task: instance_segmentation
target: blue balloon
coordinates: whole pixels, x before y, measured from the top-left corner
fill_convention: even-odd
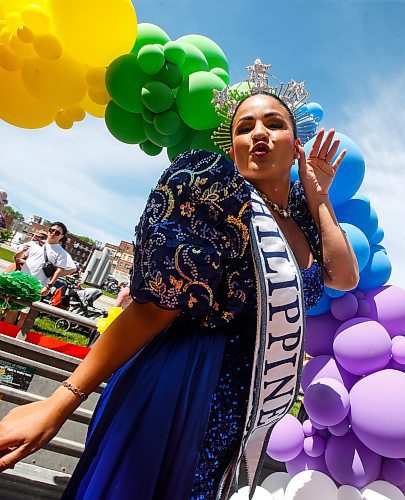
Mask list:
[[[376,212],[371,206],[370,201],[366,196],[360,195],[355,195],[353,198],[335,207],[335,213],[337,218],[340,223],[349,223],[359,228],[366,236],[369,241],[373,238],[378,228],[378,220]]]
[[[385,284],[389,279],[391,274],[392,268],[389,258],[383,246],[378,245],[370,247],[370,257],[368,263],[360,273],[360,280],[358,286],[359,290],[371,290],[379,287]]]
[[[358,262],[359,271],[362,271],[368,263],[370,256],[370,248],[368,240],[364,233],[357,227],[351,224],[341,223],[340,226],[345,232],[352,246]]]
[[[329,193],[332,204],[336,206],[348,200],[354,196],[360,187],[363,181],[365,173],[365,164],[363,156],[358,146],[350,138],[345,135],[340,133],[336,133],[334,138],[339,138],[341,142],[335,157],[344,149],[348,151],[338,170],[331,186]],[[313,137],[304,147],[307,157],[313,144],[315,139]]]
[[[343,296],[346,292],[344,291],[333,289],[326,286],[324,288],[325,293],[330,297],[333,298],[339,298]]]
[[[376,232],[373,237],[369,240],[371,245],[377,245],[383,240],[384,236],[384,230],[380,227],[379,226]]]
[[[312,316],[317,316],[325,313],[329,311],[330,310],[332,298],[324,292],[318,304],[315,306],[307,310],[307,315]]]
[[[324,113],[321,105],[315,102],[311,102],[307,104],[307,110],[309,114],[313,116],[313,117],[318,123],[321,122]]]

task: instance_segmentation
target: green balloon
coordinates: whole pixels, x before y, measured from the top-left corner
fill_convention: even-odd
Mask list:
[[[191,151],[190,143],[193,136],[196,132],[190,129],[188,129],[189,131],[182,141],[175,145],[167,148],[167,154],[170,161],[172,161],[179,155],[187,151]]]
[[[165,57],[162,50],[160,45],[149,45],[151,44],[143,46],[138,53],[138,62],[140,67],[145,73],[149,75],[153,75],[159,72],[163,67],[165,63]]]
[[[143,104],[151,111],[154,113],[160,113],[169,109],[170,109],[174,101],[174,97],[171,90],[168,86],[161,82],[154,81],[148,83],[143,87],[141,92]]]
[[[159,72],[156,76],[157,80],[168,85],[171,89],[175,89],[181,85],[183,79],[183,75],[178,65],[168,62],[167,62]]]
[[[112,135],[122,142],[130,144],[138,144],[144,142],[147,138],[143,126],[143,119],[141,114],[133,113],[126,111],[113,102],[115,101],[110,101],[105,112],[105,121],[108,129]]]
[[[179,44],[172,41],[168,41],[164,46],[164,53],[165,57],[168,62],[176,64],[180,66],[185,62],[186,54],[184,48]]]
[[[153,124],[154,122],[154,120],[155,114],[146,107],[144,105],[142,109],[142,115],[145,122]]]
[[[184,77],[185,77],[195,72],[202,71],[209,71],[208,63],[203,53],[198,48],[191,44],[185,42],[181,42],[181,45],[185,51],[186,56],[184,63],[180,67],[182,71]]]
[[[226,85],[229,85],[230,78],[229,80],[229,74],[222,68],[216,67],[212,69],[211,68],[210,72],[216,75],[223,80]]]
[[[204,36],[200,35],[187,35],[178,39],[177,42],[184,42],[189,43],[193,45],[199,49],[204,55],[208,63],[210,69],[217,67],[224,69],[228,74],[229,70],[229,67],[227,59],[224,53],[220,47],[215,42],[208,38]]]
[[[221,90],[226,86],[222,79],[210,72],[203,71],[194,73],[184,80],[177,93],[176,103],[182,120],[190,127],[197,130],[203,130],[217,127],[221,121],[220,117],[216,114],[214,106],[211,102],[214,96],[213,89]]]
[[[181,122],[181,124],[177,132],[171,135],[164,135],[158,132],[153,124],[144,123],[144,130],[148,139],[155,144],[161,147],[170,147],[175,145],[182,141],[187,134],[189,129],[185,124]]]
[[[150,81],[150,76],[145,74],[140,68],[137,60],[137,56],[133,54],[128,54],[119,57],[111,63],[107,70],[105,80],[107,89],[114,102],[127,111],[135,113],[140,113],[142,109],[141,91],[142,87]]]
[[[163,148],[159,146],[148,140],[147,140],[141,144],[140,145],[140,149],[144,152],[150,156],[155,156],[159,154],[162,150]]]
[[[211,137],[215,129],[211,129],[209,130],[205,130],[196,132],[192,137],[190,145],[190,149],[201,149],[214,152],[219,153],[223,155],[225,154],[219,147],[215,145]]]
[[[178,114],[174,110],[170,110],[165,112],[155,115],[154,120],[154,126],[158,132],[164,135],[171,135],[176,133],[179,129],[181,125],[181,120]]]
[[[134,46],[130,53],[137,54],[142,47],[149,44],[160,44],[165,45],[170,39],[166,32],[156,25],[149,23],[139,23],[138,26],[137,38]]]

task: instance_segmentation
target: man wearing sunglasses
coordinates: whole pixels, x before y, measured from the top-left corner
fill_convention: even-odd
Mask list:
[[[43,287],[41,291],[41,296],[46,296],[55,282],[59,278],[76,272],[76,267],[73,260],[68,252],[64,248],[66,241],[67,228],[62,222],[55,222],[50,226],[44,246],[40,246],[37,242],[33,241],[25,243],[20,251],[15,254],[16,263],[20,260],[24,262],[21,271],[36,277],[41,283]]]

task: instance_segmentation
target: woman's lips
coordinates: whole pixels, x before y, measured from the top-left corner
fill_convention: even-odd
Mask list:
[[[270,148],[268,144],[266,142],[262,141],[255,144],[251,151],[251,154],[257,157],[262,157],[269,153],[270,152]]]

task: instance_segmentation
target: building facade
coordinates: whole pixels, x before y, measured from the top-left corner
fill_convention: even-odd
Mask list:
[[[127,283],[130,278],[130,274],[133,263],[133,244],[122,240],[119,246],[108,243],[104,246],[108,249],[110,256],[111,270],[110,274],[120,283]]]

